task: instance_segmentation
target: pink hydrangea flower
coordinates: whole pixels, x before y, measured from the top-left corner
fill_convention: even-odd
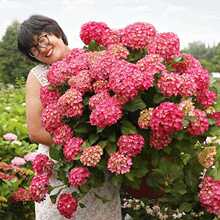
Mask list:
[[[159,89],[164,96],[169,96],[167,97],[173,96],[177,96],[179,93],[181,85],[181,81],[180,76],[179,74],[170,72],[171,73],[165,72],[163,72],[160,78],[157,83],[157,85]]]
[[[106,47],[109,47],[111,45],[120,43],[120,37],[117,32],[110,29],[107,29],[103,31],[101,39],[101,44]]]
[[[52,160],[50,160],[48,156],[43,154],[38,154],[35,158],[33,162],[32,161],[32,166],[35,173],[36,171],[37,175],[47,174],[49,178],[52,174],[53,164],[54,166],[54,164]]]
[[[53,133],[55,129],[62,125],[61,118],[61,114],[60,110],[57,105],[57,103],[52,103],[54,104],[50,104],[43,109],[41,114],[41,118],[42,124],[45,129],[46,130],[50,133]]]
[[[143,58],[138,61],[137,64],[141,70],[142,71],[146,72],[158,73],[166,70],[166,66],[163,63],[164,60],[160,55],[156,54],[148,54]]]
[[[109,171],[111,171],[113,173],[120,174],[124,174],[130,172],[130,171],[132,164],[132,159],[128,156],[122,154],[118,152],[114,152],[116,153],[111,154],[110,158],[109,158],[107,167]]]
[[[183,128],[183,124],[184,114],[180,109],[175,103],[167,102],[163,102],[153,110],[152,116],[150,122],[150,126],[154,133],[155,132],[159,134],[162,133],[168,134],[166,135],[179,131]]]
[[[14,157],[11,161],[11,165],[12,164],[16,166],[21,166],[25,164],[26,164],[26,162],[24,158],[20,157],[16,157],[18,156]]]
[[[73,76],[68,80],[68,84],[69,84],[71,88],[73,88],[79,91],[83,94],[86,92],[91,91],[92,87],[91,85],[91,81],[92,81],[88,70],[82,70],[84,71],[80,71],[77,75]]]
[[[194,78],[189,74],[186,74],[184,73],[180,75],[180,85],[181,83],[179,90],[179,95],[184,97],[195,96],[197,91],[197,85]]]
[[[79,48],[75,48],[71,49],[71,50],[64,59],[67,64],[68,64],[81,55],[85,54],[85,51],[83,49]]]
[[[219,216],[220,214],[220,180],[216,180],[209,176],[206,176],[203,180],[200,186],[199,199],[202,206],[207,209],[207,211],[214,214]]]
[[[155,37],[153,41],[153,42],[148,45],[148,53],[151,54],[158,54],[166,60],[172,59],[173,58],[179,56],[180,52],[180,42],[178,37],[176,34],[169,32],[165,33],[158,33]]]
[[[47,174],[42,174],[40,175],[34,176],[31,182],[29,190],[30,190],[32,200],[38,202],[43,201],[45,199],[47,192],[48,194],[49,179]]]
[[[83,52],[85,53],[80,53],[76,56],[69,56],[66,60],[67,63],[68,61],[67,69],[68,79],[72,76],[78,75],[81,71],[86,70],[90,69],[89,68],[90,63],[89,62],[89,58],[87,54],[87,53]]]
[[[66,218],[70,219],[70,218],[74,217],[74,215],[77,209],[78,201],[73,197],[71,193],[63,193],[59,196],[57,204],[57,209],[59,210],[60,214]]]
[[[162,132],[158,133],[156,132],[152,132],[150,138],[150,146],[158,150],[162,149],[170,144],[172,140],[170,136],[166,134],[165,134]]]
[[[53,90],[48,87],[50,86],[42,86],[40,90],[40,98],[43,108],[44,108],[48,105],[54,103],[56,103],[60,96],[59,92],[57,90]]]
[[[89,68],[90,68],[94,65],[95,65],[98,60],[103,56],[108,53],[105,51],[107,50],[102,50],[104,51],[91,51],[87,52],[87,55],[89,64]]]
[[[23,201],[31,201],[31,193],[29,192],[30,191],[23,188],[19,188],[17,191],[12,194],[12,200],[16,202]]]
[[[17,135],[16,135],[13,133],[7,133],[3,135],[3,139],[7,141],[16,141],[17,139]]]
[[[95,81],[92,85],[93,91],[96,93],[100,93],[106,91],[110,90],[109,89],[108,81],[106,80],[99,80]]]
[[[179,75],[179,73],[173,72],[168,72],[164,71],[158,81],[157,85],[163,95],[166,96],[170,97],[171,96],[175,96],[179,95],[185,97],[192,96],[196,95],[197,91],[197,86],[195,81],[192,75],[183,73],[184,74]]]
[[[82,115],[83,111],[83,107],[82,100],[83,102],[82,94],[81,92],[73,88],[72,88],[68,90],[67,90],[64,95],[62,95],[59,99],[57,104],[63,116],[72,117],[77,117]]]
[[[172,63],[172,67],[176,69],[174,70],[179,73],[185,73],[189,71],[187,70],[194,69],[202,68],[202,67],[199,61],[190,54],[182,53],[181,55],[181,52],[179,56],[182,57],[183,61],[182,61],[176,63]]]
[[[126,59],[128,57],[129,53],[128,49],[121,44],[117,43],[119,44],[113,44],[108,46],[107,53],[113,55],[111,56],[115,56],[118,59]]]
[[[48,81],[51,85],[57,86],[62,84],[66,82],[69,77],[67,73],[68,73],[68,65],[65,61],[61,60],[56,62],[51,65],[48,71],[47,77]]]
[[[187,69],[187,73],[191,75],[192,79],[193,78],[197,88],[197,96],[202,95],[204,91],[207,91],[209,87],[210,80],[209,79],[209,73],[206,69],[200,68],[190,68],[192,69]]]
[[[142,87],[144,79],[144,75],[139,69],[137,65],[123,61],[118,61],[115,65],[111,72],[109,76],[109,85],[110,89],[116,93],[117,95],[125,97],[131,100],[138,94],[138,92]]]
[[[96,166],[99,162],[101,159],[102,153],[103,155],[103,151],[101,147],[102,146],[96,145],[94,146],[93,146],[86,148],[83,149],[83,152],[80,158],[81,163],[86,166],[92,167],[96,167]]]
[[[89,177],[90,177],[90,173],[88,169],[89,168],[81,167],[78,167],[71,169],[68,175],[68,180],[70,185],[74,187],[78,187],[86,183]]]
[[[95,40],[98,44],[102,44],[102,37],[105,31],[109,29],[109,28],[105,23],[101,22],[99,22],[91,21],[86,23],[81,26],[80,37],[83,42],[88,45],[92,40]]]
[[[116,61],[116,57],[111,54],[106,53],[101,56],[97,57],[96,62],[94,62],[91,66],[90,71],[90,75],[92,79],[99,80],[108,80],[109,76],[109,75],[112,71],[112,69]]]
[[[206,108],[208,108],[208,107],[213,105],[217,98],[217,94],[213,91],[211,91],[207,90],[200,94],[196,97],[197,101],[201,104]]]
[[[208,117],[214,119],[216,124],[216,126],[220,126],[220,112],[214,112],[216,113],[209,114]]]
[[[79,154],[81,150],[81,145],[83,144],[83,140],[82,138],[78,138],[74,137],[72,138],[68,141],[66,143],[64,146],[63,150],[64,156],[67,161],[73,161],[78,154]]]
[[[122,116],[122,111],[121,107],[116,99],[112,98],[108,98],[110,99],[104,100],[95,106],[95,109],[93,109],[90,115],[90,124],[102,128],[106,128],[104,127],[110,126],[116,123]]]
[[[129,25],[124,29],[122,33],[121,40],[124,45],[129,47],[138,49],[142,48],[146,48],[148,45],[148,44],[152,42],[156,34],[156,30],[154,26],[148,23],[140,22],[136,22],[136,23]]]
[[[104,101],[106,101],[106,100],[111,98],[108,92],[109,91],[105,91],[98,93],[90,97],[89,102],[89,107],[91,110],[95,109],[95,107]]]
[[[27,161],[32,161],[30,162],[34,161],[35,157],[39,154],[36,152],[32,152],[27,154],[24,156],[24,159]]]
[[[61,145],[64,145],[68,140],[72,138],[73,134],[73,133],[72,129],[67,125],[65,124],[61,126],[56,129],[53,134],[53,139],[54,143]]]
[[[117,142],[117,146],[119,147],[119,152],[130,157],[134,157],[141,153],[142,150],[144,146],[144,139],[141,135],[137,134],[131,134],[127,135],[121,135]]]
[[[189,134],[193,135],[191,136],[196,136],[201,135],[208,130],[209,126],[208,117],[207,119],[206,113],[198,109],[194,109],[192,113],[194,116],[193,121],[192,119],[189,125],[187,130]]]
[[[154,73],[152,72],[146,71],[144,72],[143,73],[143,80],[142,84],[143,90],[147,90],[151,87],[153,87],[154,79]]]

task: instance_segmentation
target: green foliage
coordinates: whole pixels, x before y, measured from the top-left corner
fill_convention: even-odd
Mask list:
[[[199,59],[202,65],[210,71],[208,72],[220,72],[220,44],[219,42],[216,46],[212,46],[214,47],[207,46],[203,43],[199,41],[197,41],[189,44],[187,48],[183,49],[183,51],[181,52],[189,53],[196,57],[198,59]]]
[[[9,164],[12,159],[16,156],[22,157],[28,153],[34,151],[38,145],[30,143],[27,132],[27,128],[25,120],[25,109],[24,90],[23,86],[23,82],[24,81],[20,80],[16,82],[15,88],[13,85],[9,88],[4,88],[0,90],[0,124],[1,122],[0,131],[0,162],[6,162]],[[12,193],[16,191],[20,187],[27,187],[33,173],[30,169],[30,164],[28,163],[23,170],[25,176],[16,174],[17,178],[10,181],[5,181],[0,179],[0,219],[11,220],[30,220],[34,219],[34,204],[30,202],[21,202],[15,203],[10,200]],[[17,134],[18,140],[13,142],[4,140],[3,135],[7,133],[12,133]],[[14,171],[9,172],[3,169],[0,170],[0,171],[11,175]]]
[[[34,65],[34,63],[29,61],[18,51],[17,46],[17,30],[20,24],[16,21],[9,26],[8,27],[5,34],[0,42],[0,82],[6,83],[15,84],[17,78],[19,79],[23,77],[26,78],[27,75],[29,71]]]
[[[14,133],[19,136],[19,139],[23,139],[27,138],[27,129],[25,121],[25,107],[24,92],[24,88],[13,88],[9,89],[4,89],[0,90],[0,104],[1,102],[0,109],[0,122],[1,126],[0,129],[0,133],[1,137],[4,133],[10,132]]]

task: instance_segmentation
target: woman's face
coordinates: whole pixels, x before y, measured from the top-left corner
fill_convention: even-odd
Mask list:
[[[67,55],[70,50],[68,46],[64,44],[62,38],[61,38],[56,37],[54,34],[42,33],[38,36],[35,36],[34,39],[34,47],[32,47],[30,51],[32,56],[33,56],[38,60],[43,63],[48,64],[52,64],[52,63],[62,59]]]

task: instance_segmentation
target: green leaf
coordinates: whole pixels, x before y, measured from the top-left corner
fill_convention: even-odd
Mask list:
[[[97,133],[101,133],[104,129],[105,128],[101,128],[97,127]]]
[[[96,141],[97,143],[97,141],[99,138],[98,134],[93,134],[95,133],[91,134],[90,134],[88,138],[88,141],[90,145],[93,145]]]
[[[173,63],[179,63],[184,61],[183,57],[176,57],[173,59]]]
[[[87,50],[92,51],[100,51],[104,49],[105,48],[101,46],[94,40],[92,40],[89,44],[87,48]]]
[[[190,212],[192,209],[192,204],[190,203],[185,202],[181,204],[179,208],[180,212]]]
[[[153,98],[153,102],[156,104],[158,104],[165,100],[167,98],[165,97],[160,94],[155,94]]]
[[[74,129],[74,132],[79,134],[83,134],[88,133],[89,129],[89,126],[88,125],[84,123],[85,124],[81,124]]]
[[[51,158],[57,161],[61,161],[63,158],[62,150],[57,147],[59,146],[53,145],[49,148],[49,154]]]
[[[133,134],[137,133],[137,129],[136,128],[132,123],[127,120],[123,120],[121,123],[121,132],[124,134]]]
[[[108,144],[107,145],[105,148],[108,154],[110,155],[114,152],[115,152],[117,148],[116,144],[110,143]]]
[[[137,110],[142,110],[146,108],[146,105],[143,100],[142,100],[140,96],[137,96],[136,98],[124,106],[124,109],[127,111],[133,112]]]
[[[191,158],[191,155],[187,153],[183,153],[185,154],[181,154],[181,160],[182,160],[184,165],[188,165],[187,164]]]
[[[218,160],[215,164],[214,168],[213,168],[209,171],[209,175],[211,176],[216,180],[220,180],[220,163]]]
[[[56,201],[58,194],[54,195],[50,195],[51,202],[54,204],[56,203]]]
[[[86,205],[80,202],[77,204],[81,207],[79,208],[86,208]]]
[[[215,123],[216,123],[214,119],[209,118],[208,121],[210,126],[211,125],[215,125]]]

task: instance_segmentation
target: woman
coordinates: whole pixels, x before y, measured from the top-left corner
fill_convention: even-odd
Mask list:
[[[40,63],[31,70],[28,76],[26,84],[26,113],[28,129],[30,139],[40,144],[38,151],[40,153],[49,154],[49,147],[53,142],[49,133],[42,127],[41,120],[41,113],[42,107],[40,99],[40,87],[48,84],[47,75],[48,68],[52,63],[62,59],[70,52],[67,39],[64,33],[56,21],[47,17],[39,15],[33,15],[22,23],[18,32],[18,48],[23,54],[31,60]],[[103,187],[96,189],[90,191],[80,202],[84,204],[87,208],[78,208],[74,220],[121,220],[121,212],[120,199],[118,190],[106,182]],[[59,214],[55,206],[51,201],[48,195],[47,195],[46,199],[40,203],[35,203],[36,220],[62,220],[66,219]],[[104,203],[94,195],[97,194],[111,201]],[[60,184],[59,181],[53,178],[50,182],[54,185]]]

